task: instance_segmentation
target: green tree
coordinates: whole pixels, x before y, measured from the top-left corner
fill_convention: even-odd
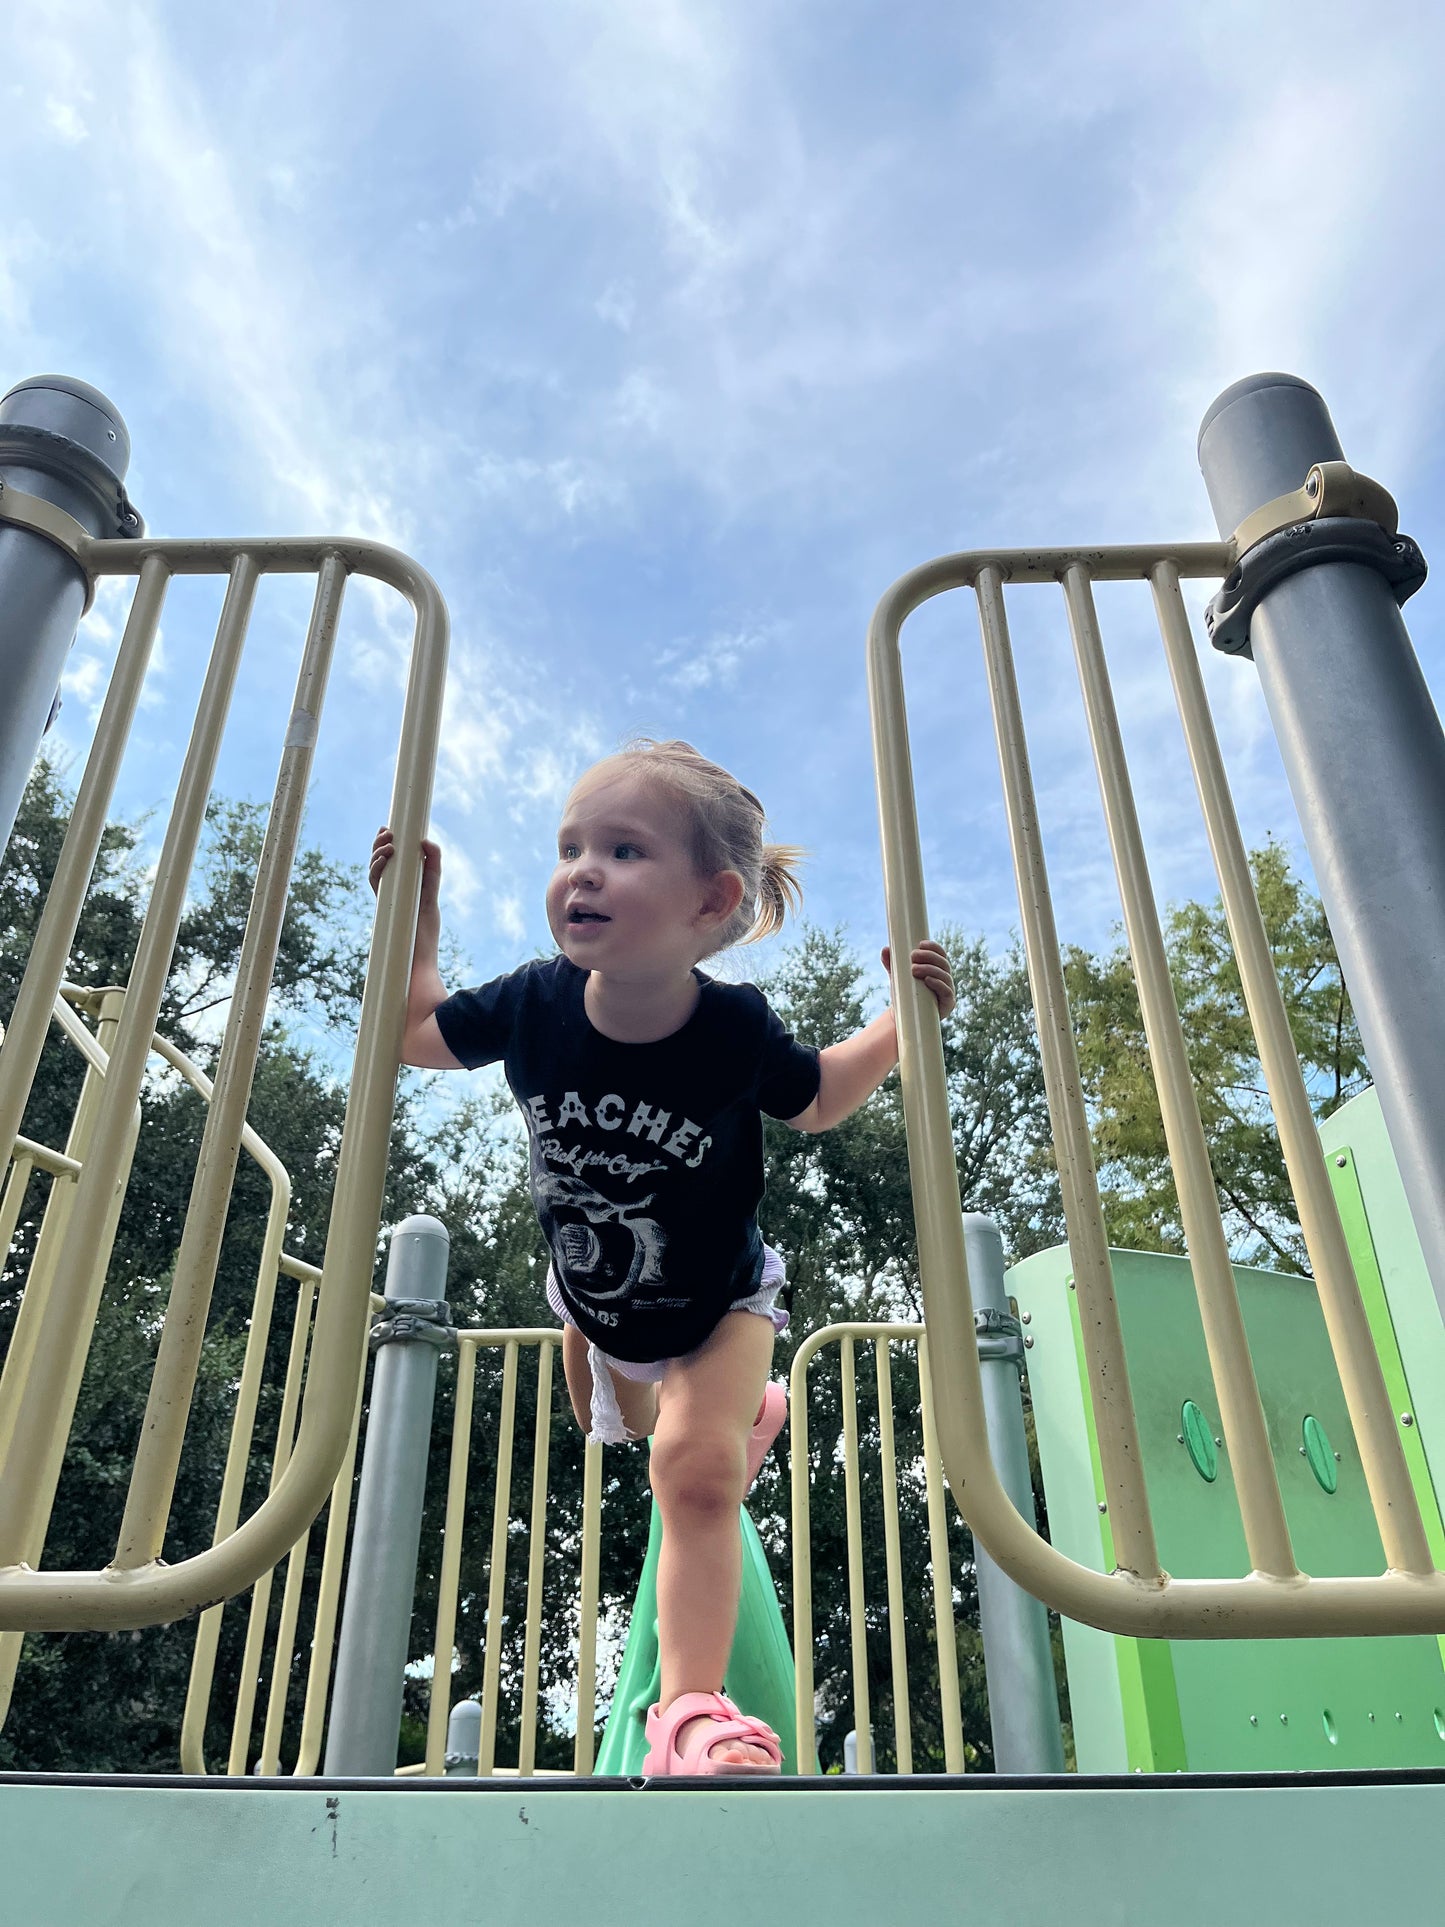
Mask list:
[[[1304,1271],[1305,1254],[1222,903],[1175,905],[1165,917],[1165,943],[1224,1222],[1235,1262]],[[1092,1116],[1101,1188],[1111,1242],[1124,1248],[1182,1251],[1183,1230],[1128,950],[1120,943],[1104,957],[1074,949],[1066,964],[1083,1080]],[[1369,1081],[1363,1050],[1322,905],[1292,868],[1283,846],[1271,841],[1250,859],[1269,944],[1315,1117],[1325,1118]]]

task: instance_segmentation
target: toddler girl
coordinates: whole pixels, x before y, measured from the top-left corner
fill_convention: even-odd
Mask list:
[[[719,950],[772,933],[799,898],[796,849],[763,843],[764,814],[756,796],[686,743],[641,741],[585,772],[566,801],[545,907],[560,956],[449,997],[438,972],[440,850],[427,842],[402,1057],[421,1068],[473,1068],[500,1060],[528,1127],[531,1195],[549,1248],[548,1301],[563,1323],[564,1370],[578,1424],[602,1441],[651,1437],[650,1480],[663,1525],[657,1580],[661,1697],[647,1717],[647,1774],[777,1774],[783,1757],[777,1736],[722,1695],[742,1579],[739,1505],[786,1414],[783,1387],[767,1380],[774,1339],[785,1324],[782,1260],[761,1240],[756,1213],[764,1190],[760,1112],[817,1133],[845,1119],[877,1088],[898,1058],[892,1010],[821,1053],[795,1043],[755,986],[719,983],[696,967]],[[946,1015],[955,997],[942,947],[923,942],[910,962]],[[386,828],[374,840],[369,873],[373,889],[395,849]]]

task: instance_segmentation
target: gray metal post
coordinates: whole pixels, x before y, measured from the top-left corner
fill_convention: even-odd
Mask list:
[[[387,1315],[372,1335],[377,1348],[324,1764],[327,1776],[391,1776],[395,1771],[439,1351],[449,1340],[445,1295],[449,1234],[436,1218],[415,1214],[392,1233],[385,1289]],[[436,1660],[445,1669],[449,1654]]]
[[[87,587],[84,573],[64,548],[40,533],[0,520],[0,856],[6,847],[20,801],[56,699],[64,663],[85,606]],[[129,436],[119,412],[100,392],[79,380],[46,376],[23,381],[0,399],[0,510],[7,490],[38,497],[64,511],[94,537],[140,533],[140,521],[126,500],[123,485],[130,452]]]
[[[1057,1689],[1046,1608],[1003,1573],[981,1545],[974,1545],[995,1769],[1001,1773],[1062,1773],[1065,1767]],[[964,1214],[965,1251],[978,1335],[985,1420],[994,1461],[1003,1488],[1026,1521],[1036,1523],[1020,1385],[1023,1342],[1009,1307],[1001,1235],[992,1220],[979,1214]]]
[[[1435,1294],[1445,1315],[1445,821],[1445,737],[1386,574],[1365,559],[1314,561],[1268,586],[1248,620],[1251,647]],[[1209,408],[1199,434],[1199,459],[1220,532],[1228,536],[1255,508],[1303,485],[1312,464],[1343,457],[1325,402],[1312,387],[1289,375],[1261,374],[1233,384]],[[1348,543],[1352,529],[1371,533],[1370,524],[1335,521]]]
[[[444,1765],[447,1776],[477,1776],[479,1762],[482,1710],[479,1700],[469,1698],[456,1703],[449,1711]]]

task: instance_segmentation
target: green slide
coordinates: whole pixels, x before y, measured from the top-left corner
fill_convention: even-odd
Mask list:
[[[748,1513],[742,1509],[743,1567],[738,1624],[724,1688],[743,1711],[767,1722],[782,1740],[784,1773],[796,1773],[793,1658],[766,1555]],[[658,1699],[659,1681],[656,1598],[656,1565],[661,1539],[661,1515],[654,1504],[648,1547],[609,1717],[594,1770],[600,1775],[639,1776],[647,1749],[644,1727],[647,1710]]]

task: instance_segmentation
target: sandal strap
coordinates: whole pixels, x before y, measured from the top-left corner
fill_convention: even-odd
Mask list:
[[[736,1738],[774,1752],[781,1765],[781,1742],[771,1728],[760,1719],[742,1713],[730,1699],[722,1693],[692,1693],[678,1696],[664,1712],[659,1708],[650,1709],[646,1722],[646,1736],[653,1750],[661,1749],[668,1758],[676,1757],[684,1769],[691,1763],[701,1765],[720,1742]],[[713,1722],[712,1729],[699,1729],[679,1755],[675,1737],[680,1726],[702,1716]]]

